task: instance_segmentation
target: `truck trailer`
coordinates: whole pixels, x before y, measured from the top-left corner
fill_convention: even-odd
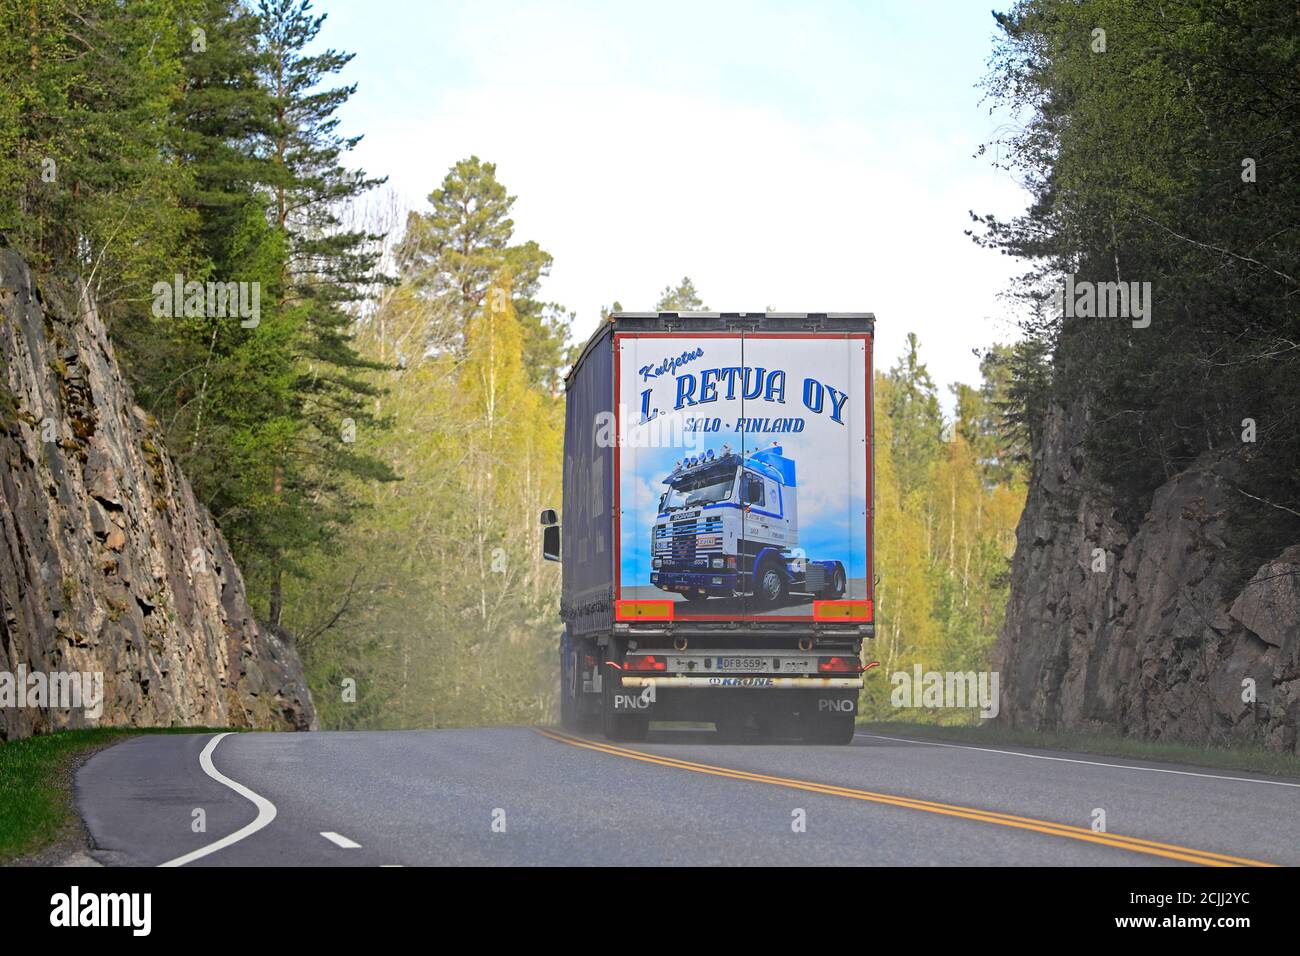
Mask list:
[[[626,741],[644,738],[652,721],[711,723],[728,739],[787,738],[842,745],[851,742],[863,680],[862,641],[873,636],[872,445],[872,350],[874,318],[870,313],[611,313],[585,345],[567,378],[562,513],[543,511],[543,555],[562,562],[561,634],[559,644],[561,722],[568,729]]]

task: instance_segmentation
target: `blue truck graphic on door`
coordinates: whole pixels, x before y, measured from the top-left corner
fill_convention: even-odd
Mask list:
[[[840,599],[846,588],[845,568],[839,560],[809,560],[799,547],[798,500],[795,460],[784,456],[782,447],[774,441],[771,446],[744,456],[725,445],[682,460],[662,483],[668,487],[661,496],[651,539],[651,583],[662,590],[680,594],[689,601],[703,601],[710,597],[752,596],[766,607],[781,602],[788,594],[809,594],[822,599]]]

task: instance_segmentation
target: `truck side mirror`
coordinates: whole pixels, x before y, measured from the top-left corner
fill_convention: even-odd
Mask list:
[[[545,509],[540,512],[539,522],[543,527],[558,524],[558,518],[555,509]]]
[[[545,560],[559,562],[561,545],[560,528],[559,524],[551,524],[544,528],[543,532],[542,555]]]

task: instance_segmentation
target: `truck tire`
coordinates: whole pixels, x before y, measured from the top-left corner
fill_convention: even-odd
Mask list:
[[[855,733],[855,714],[818,714],[810,717],[805,731],[804,740],[809,743],[840,746],[851,744]]]
[[[719,740],[724,743],[734,744],[743,743],[747,738],[747,725],[743,718],[734,717],[720,718],[714,721],[715,731]]]
[[[618,741],[635,741],[644,740],[648,734],[648,718],[643,716],[616,713],[613,706],[613,694],[621,689],[618,671],[603,664],[604,669],[602,678],[603,694],[603,734],[608,739]]]
[[[607,713],[604,734],[608,739],[616,741],[644,741],[648,735],[648,718],[631,715],[619,715]]]
[[[755,573],[754,586],[754,592],[756,600],[761,606],[770,607],[779,603],[786,597],[786,581],[776,561],[767,557],[759,566]]]
[[[579,695],[577,718],[577,729],[579,733],[588,734],[593,734],[601,730],[601,715],[599,711],[600,700],[595,698],[595,694]]]
[[[571,649],[566,658],[562,657],[560,679],[560,703],[561,725],[566,730],[574,732],[581,730],[579,716],[579,702],[580,692],[578,676],[578,652]]]
[[[818,594],[820,598],[833,600],[841,598],[844,594],[846,589],[846,581],[845,574],[842,567],[837,564],[835,569],[832,574],[830,586]]]

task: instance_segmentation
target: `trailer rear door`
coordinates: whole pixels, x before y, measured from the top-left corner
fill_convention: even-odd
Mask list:
[[[871,342],[869,333],[703,332],[617,332],[615,388],[619,444],[615,450],[617,535],[616,598],[622,601],[667,602],[673,620],[811,620],[820,597],[807,592],[807,562],[813,562],[817,582],[834,582],[834,568],[842,569],[846,601],[870,599]],[[696,505],[664,509],[665,481],[681,463],[718,461],[729,451],[737,454],[741,473],[725,499],[709,491]],[[698,570],[688,579],[712,587],[739,571],[742,595],[690,600],[655,581],[655,554]],[[723,526],[742,529],[735,547],[739,568],[713,568],[714,534]],[[779,568],[785,585],[775,601],[754,593],[755,576],[764,568]]]

